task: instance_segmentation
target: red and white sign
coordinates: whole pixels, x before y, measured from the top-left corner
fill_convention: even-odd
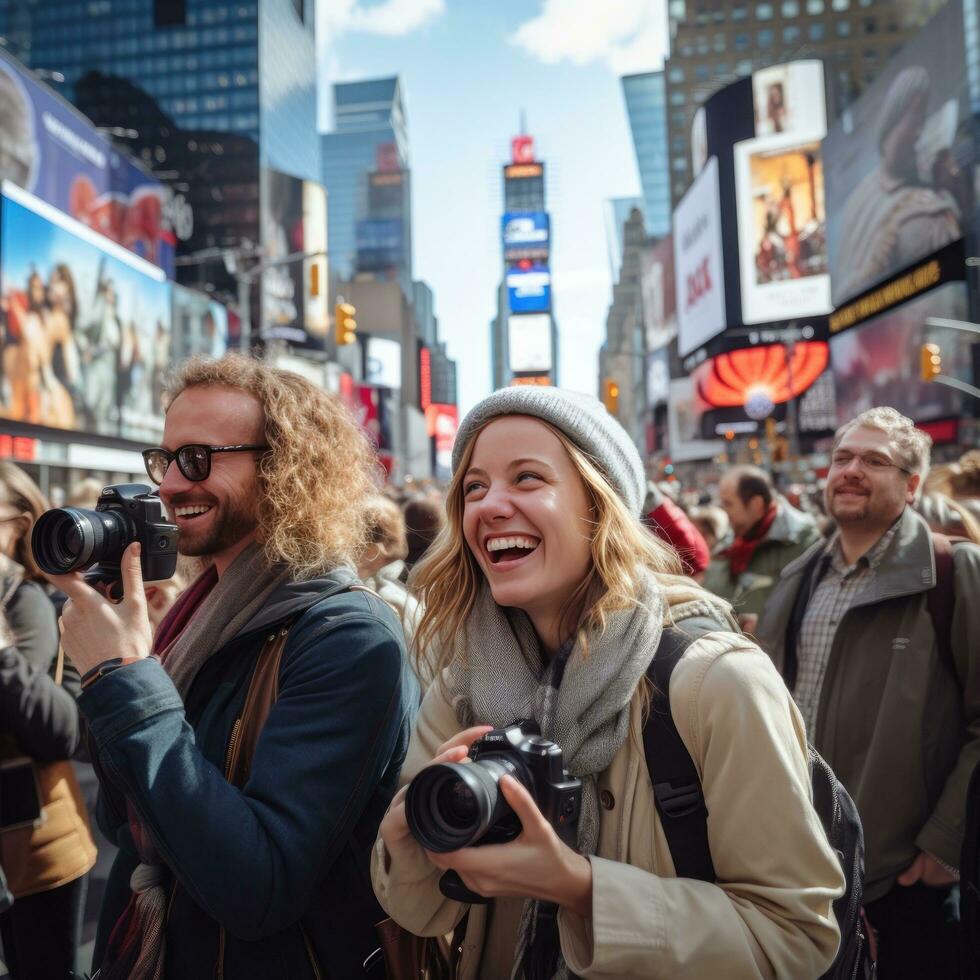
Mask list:
[[[678,327],[678,348],[680,356],[686,356],[725,329],[726,324],[718,167],[717,158],[712,156],[674,211],[674,231],[675,281]]]
[[[526,135],[519,135],[511,139],[512,163],[517,164],[535,163],[534,141],[532,136]]]

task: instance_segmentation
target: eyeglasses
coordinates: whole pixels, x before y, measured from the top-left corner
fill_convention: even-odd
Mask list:
[[[857,458],[860,467],[866,471],[882,473],[888,469],[895,468],[908,475],[910,471],[884,456],[872,453],[858,454],[842,451],[833,454],[831,461],[832,468],[845,469]]]
[[[203,481],[210,475],[212,454],[231,452],[255,452],[267,450],[267,445],[244,445],[212,446],[201,444],[187,444],[172,452],[161,447],[156,447],[143,450],[142,454],[146,471],[153,483],[158,485],[162,483],[172,462],[176,460],[179,469],[185,478],[193,482]]]

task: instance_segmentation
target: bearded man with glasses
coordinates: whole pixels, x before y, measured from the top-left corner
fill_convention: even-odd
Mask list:
[[[144,451],[146,469],[179,533],[179,551],[205,560],[207,569],[182,593],[151,639],[136,544],[122,557],[124,599],[114,606],[76,574],[51,579],[70,596],[63,615],[63,647],[83,676],[79,708],[89,724],[91,755],[100,779],[99,822],[106,836],[120,847],[105,893],[94,958],[100,980],[351,977],[377,946],[373,924],[384,917],[370,889],[369,856],[407,748],[418,692],[405,661],[402,627],[384,602],[357,587],[354,563],[367,538],[362,502],[375,490],[376,463],[369,443],[338,401],[299,376],[235,354],[216,360],[193,360],[180,369],[169,391],[162,446]]]
[[[864,826],[866,850],[865,907],[879,938],[879,978],[959,977],[956,921],[960,856],[965,827],[965,804],[970,777],[980,758],[980,547],[934,534],[911,506],[929,463],[931,439],[893,408],[868,409],[836,432],[824,500],[837,529],[827,544],[819,543],[785,569],[757,626],[760,645],[773,657],[799,705],[810,739],[855,799]]]

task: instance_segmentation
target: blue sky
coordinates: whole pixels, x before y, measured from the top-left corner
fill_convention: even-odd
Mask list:
[[[441,335],[458,364],[460,405],[463,411],[490,391],[489,327],[502,270],[499,233],[502,204],[501,165],[508,160],[510,137],[517,133],[522,108],[539,157],[548,163],[547,195],[552,218],[554,304],[561,338],[560,377],[563,386],[596,394],[597,357],[612,289],[602,207],[606,198],[639,194],[639,183],[619,78],[624,73],[659,69],[662,62],[666,33],[662,5],[655,0],[534,0],[384,0],[370,4],[353,0],[319,0],[318,21],[321,51],[321,129],[328,123],[329,87],[332,82],[397,74],[402,77],[412,159],[414,264],[416,278],[425,279],[434,290]]]

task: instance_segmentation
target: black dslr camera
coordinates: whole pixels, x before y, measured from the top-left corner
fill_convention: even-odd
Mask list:
[[[498,788],[501,776],[512,775],[529,791],[539,809],[565,843],[575,848],[581,799],[582,783],[564,770],[562,752],[558,745],[542,737],[536,721],[520,720],[504,728],[491,730],[470,747],[471,763],[446,763],[424,768],[410,783],[406,797],[406,818],[412,834],[425,849],[441,854],[469,846],[509,842],[521,834],[521,823]],[[488,901],[465,887],[456,872],[448,871],[439,882],[446,897],[469,903]]]
[[[84,576],[88,582],[105,584],[107,595],[117,599],[121,593],[120,561],[125,548],[134,541],[141,542],[141,565],[144,582],[171,579],[176,569],[179,527],[167,521],[160,498],[144,484],[128,484],[104,487],[95,510],[68,507],[49,510],[39,518],[33,529],[31,543],[34,557],[41,569],[50,574],[65,574],[81,569],[89,569]]]

